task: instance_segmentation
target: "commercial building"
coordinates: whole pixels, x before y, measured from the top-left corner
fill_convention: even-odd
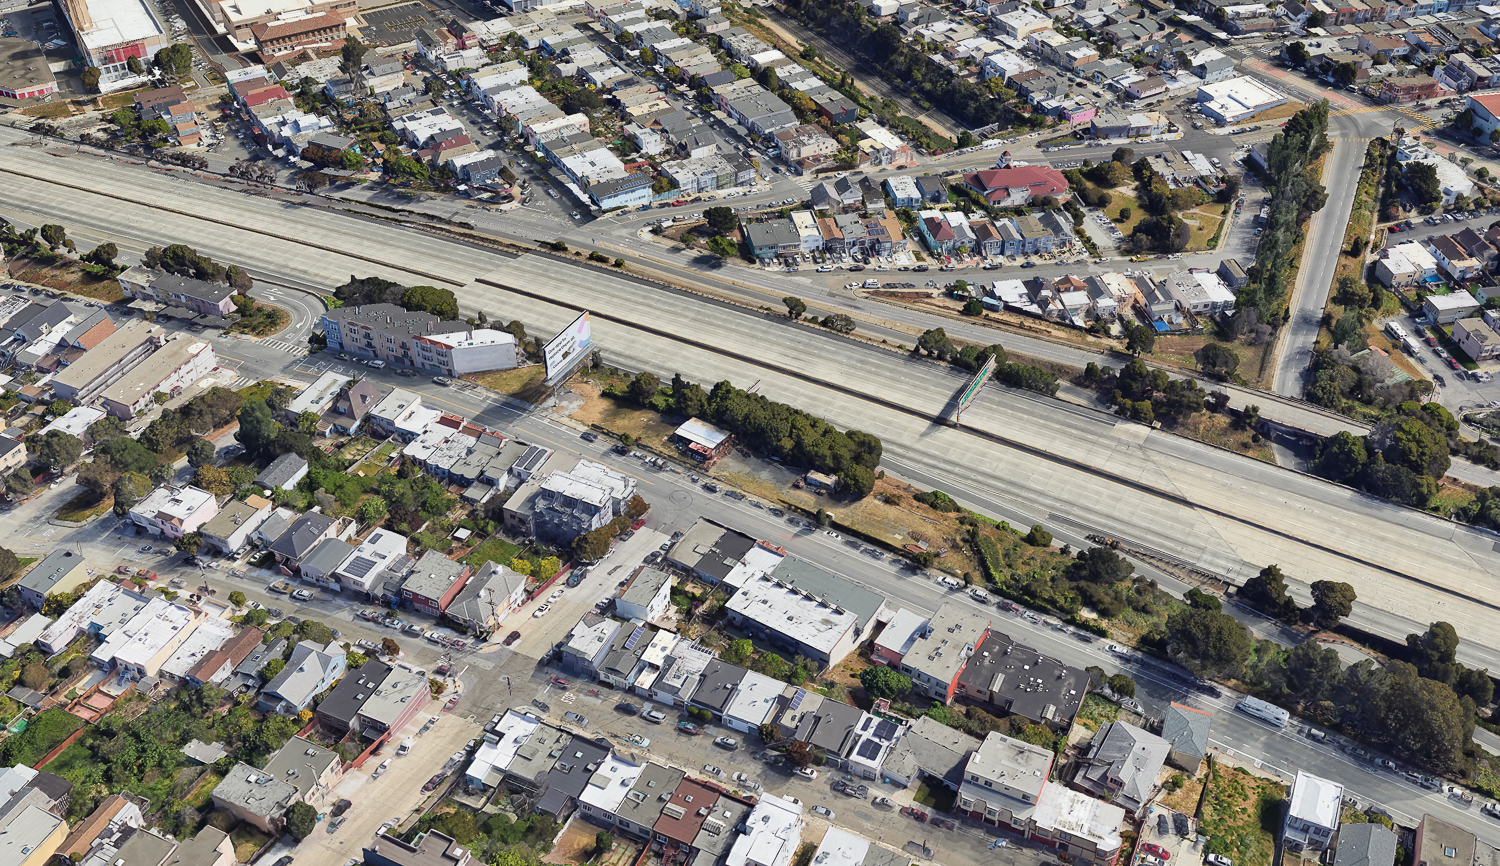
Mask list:
[[[159,393],[175,397],[187,386],[208,374],[218,364],[211,342],[174,339],[167,342],[104,390],[101,396],[103,408],[112,415],[125,420],[131,419],[154,403],[155,395]]]
[[[1223,125],[1231,124],[1246,120],[1261,112],[1285,104],[1288,97],[1250,77],[1242,75],[1201,86],[1197,92],[1197,100],[1204,115]]]
[[[327,50],[341,46],[348,27],[348,19],[341,15],[326,13],[299,13],[281,16],[272,21],[253,25],[250,30],[262,60],[268,62],[277,57],[293,53],[309,48]]]
[[[1001,715],[1015,715],[1060,733],[1069,730],[1087,691],[1088,675],[1083,671],[1046,656],[1034,649],[1014,642],[1006,635],[997,631],[989,631],[957,677],[956,694],[966,700],[976,702],[989,711]],[[921,647],[915,647],[906,655],[906,665]]]
[[[196,531],[219,512],[215,496],[194,486],[174,487],[165,485],[154,490],[144,499],[131,508],[128,514],[129,519],[142,528],[163,537],[175,539]]]
[[[321,317],[330,350],[348,352],[364,358],[380,359],[390,364],[419,368],[432,373],[455,376],[480,370],[513,368],[518,364],[513,337],[509,333],[487,329],[472,329],[460,322],[441,320],[429,313],[408,311],[391,304],[370,304],[327,311]]]
[[[700,463],[710,466],[725,454],[729,452],[733,446],[733,436],[729,432],[696,418],[690,418],[678,427],[673,433],[671,441],[680,452]]]
[[[263,0],[252,5],[239,0],[207,0],[201,5],[206,8],[214,25],[245,49],[255,47],[255,28],[279,20],[292,20],[298,16],[311,17],[326,13],[345,20],[357,18],[358,14],[357,0]]]
[[[0,40],[0,97],[13,100],[39,99],[47,97],[56,91],[56,82],[45,54],[37,43],[20,39],[5,38]]]
[[[767,542],[761,541],[705,518],[701,518],[672,546],[667,555],[667,560],[711,584],[725,583],[736,588],[751,580],[774,570],[786,556],[786,551]]]
[[[121,379],[160,345],[164,334],[162,330],[143,321],[131,321],[121,327],[52,378],[52,387],[58,398],[81,406],[92,401],[106,389]]]
[[[1060,171],[1045,165],[1033,165],[987,170],[963,175],[964,185],[983,196],[992,205],[998,207],[1013,207],[1024,206],[1043,196],[1051,196],[1060,199],[1068,193],[1068,182]]]
[[[1330,844],[1340,824],[1343,785],[1298,770],[1294,781],[1283,826],[1283,836],[1285,843],[1291,850],[1322,849]],[[1418,834],[1420,851],[1421,829]]]
[[[71,594],[92,578],[86,561],[79,551],[71,548],[60,548],[54,550],[29,570],[16,584],[22,601],[27,607],[38,610],[42,608],[48,596],[59,594]]]
[[[170,44],[170,37],[154,16],[145,0],[65,0],[59,4],[72,31],[86,66],[100,69],[99,90],[107,92],[124,87],[143,78],[128,69],[129,59],[134,58],[145,66],[159,50]]]

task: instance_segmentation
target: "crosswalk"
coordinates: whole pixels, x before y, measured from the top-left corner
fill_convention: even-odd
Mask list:
[[[1354,108],[1337,110],[1329,112],[1331,117],[1380,112],[1396,112],[1404,117],[1402,124],[1408,128],[1424,129],[1436,127],[1440,121],[1435,120],[1403,106],[1391,105],[1379,105],[1377,106],[1362,106]]]
[[[286,341],[273,339],[265,339],[258,341],[259,345],[266,346],[273,349],[291,354],[306,354],[307,350],[307,346],[294,344]]]

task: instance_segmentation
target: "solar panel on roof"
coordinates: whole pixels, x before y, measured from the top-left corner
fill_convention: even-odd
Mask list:
[[[877,723],[875,731],[873,736],[879,739],[890,739],[894,734],[898,727],[894,722],[886,719],[882,719]]]
[[[869,760],[873,760],[878,756],[881,746],[879,742],[875,740],[867,738],[861,742],[857,750],[857,755],[862,758]]]
[[[645,632],[644,626],[638,626],[624,644],[624,650],[631,650],[640,638]]]
[[[803,689],[798,689],[790,703],[789,709],[796,710],[806,695],[806,691]]]

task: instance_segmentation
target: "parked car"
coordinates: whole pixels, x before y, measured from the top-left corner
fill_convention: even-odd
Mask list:
[[[658,710],[652,709],[648,709],[641,714],[641,718],[646,721],[655,724],[660,724],[666,720],[666,715]]]
[[[732,751],[737,749],[738,743],[735,738],[721,736],[716,738],[713,742],[715,745]]]
[[[808,767],[803,767],[795,770],[795,774],[809,780],[815,780],[818,776],[818,770]]]
[[[505,639],[503,643],[504,646],[510,646],[521,637],[520,631],[512,631]]]
[[[549,679],[549,684],[554,687],[562,689],[567,689],[570,687],[570,683],[567,679],[560,677],[554,676]]]
[[[581,727],[589,727],[589,721],[586,717],[576,712],[569,711],[564,714],[565,720],[576,724]]]
[[[551,607],[551,602],[547,603],[544,603],[537,608],[533,613],[533,618],[540,618],[550,611]]]
[[[812,806],[812,812],[817,815],[829,821],[834,820],[835,814],[834,812],[825,806],[821,805]]]
[[[622,701],[616,705],[616,709],[628,715],[637,715],[641,711],[640,707],[627,701]]]
[[[651,741],[647,738],[637,734],[625,734],[623,739],[628,743],[638,748],[644,749],[649,747]]]
[[[1145,853],[1165,861],[1170,859],[1170,852],[1161,846],[1153,843],[1144,843],[1140,845],[1140,850]]]
[[[372,652],[378,652],[380,648],[379,644],[366,639],[358,639],[355,643],[356,647],[360,649]]]
[[[444,780],[447,774],[440,772],[432,777],[423,787],[423,792],[430,792],[436,789]]]
[[[290,592],[290,597],[294,600],[301,602],[311,601],[313,599],[313,595],[310,591],[303,589],[298,589]]]
[[[703,768],[704,772],[712,776],[722,778],[725,776],[724,770],[714,765],[706,764]]]

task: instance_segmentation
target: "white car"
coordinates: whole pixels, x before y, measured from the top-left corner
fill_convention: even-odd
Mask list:
[[[564,594],[564,589],[560,588],[551,593],[548,598],[548,602],[554,602],[561,598]]]
[[[818,778],[818,770],[808,767],[803,767],[795,770],[795,774],[805,779],[814,780]]]
[[[533,613],[532,618],[540,618],[550,611],[551,607],[551,602],[541,604]]]
[[[813,813],[827,820],[831,821],[835,818],[835,813],[824,805],[817,805],[811,808]]]
[[[291,598],[300,602],[304,602],[311,601],[313,597],[312,593],[304,589],[297,589],[290,593]]]
[[[1117,644],[1111,643],[1106,646],[1106,650],[1109,652],[1120,655],[1127,655],[1129,654],[1127,650]]]

